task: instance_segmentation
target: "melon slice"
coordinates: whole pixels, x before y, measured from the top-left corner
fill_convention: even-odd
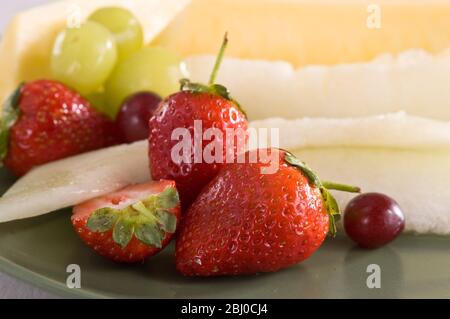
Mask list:
[[[446,0],[379,0],[375,1],[361,0],[193,0],[191,4],[155,39],[155,43],[166,46],[183,55],[212,54],[216,53],[224,32],[228,31],[231,40],[227,54],[236,58],[278,60],[288,61],[297,67],[312,64],[335,64],[370,60],[382,53],[396,53],[413,48],[421,48],[435,54],[450,47],[450,2]]]
[[[226,85],[234,96],[242,105],[251,120],[262,119],[275,116],[288,118],[311,117],[358,117],[395,112],[403,110],[412,115],[435,118],[441,120],[450,120],[450,92],[447,87],[450,82],[450,52],[433,56],[421,50],[411,50],[396,56],[385,54],[368,63],[343,64],[334,66],[311,66],[295,69],[287,62],[272,62],[259,60],[225,59],[218,75],[217,82]],[[202,82],[207,81],[214,62],[214,56],[194,56],[185,60],[192,80]]]
[[[408,115],[402,111],[397,113],[387,114],[361,118],[338,119],[334,118],[305,118],[290,120],[279,118],[271,118],[252,122],[250,127],[256,130],[267,128],[278,128],[280,145],[284,148],[291,149],[325,147],[350,147],[404,149],[420,149],[427,150],[431,153],[435,150],[450,148],[450,122],[440,121]],[[268,138],[266,144],[270,145],[270,132]]]
[[[82,21],[98,8],[106,6],[118,6],[126,8],[132,11],[140,21],[143,27],[146,41],[151,41],[190,1],[188,0],[66,0],[51,3],[24,11],[13,18],[3,35],[0,47],[0,69],[3,75],[0,79],[0,101],[4,100],[21,81],[31,80],[50,77],[49,59],[52,46],[57,33],[65,27],[68,22],[72,23],[78,16]]]
[[[76,204],[100,195],[112,192],[130,184],[144,182],[150,180],[147,155],[147,141],[135,142],[137,143],[116,146],[82,154],[46,164],[31,171],[15,183],[0,199],[0,222],[36,216]]]

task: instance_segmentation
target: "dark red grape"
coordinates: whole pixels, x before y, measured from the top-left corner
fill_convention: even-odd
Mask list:
[[[345,230],[348,236],[362,247],[369,248],[376,248],[385,245],[393,240],[403,231],[405,224],[404,216],[397,202],[393,199],[383,194],[377,193],[366,193],[357,196],[350,201],[345,209],[343,222]]]
[[[148,138],[149,132],[149,119],[153,114],[161,100],[161,97],[151,92],[139,92],[128,97],[123,104],[118,115],[117,120],[118,126],[124,137],[126,142],[132,142]]]

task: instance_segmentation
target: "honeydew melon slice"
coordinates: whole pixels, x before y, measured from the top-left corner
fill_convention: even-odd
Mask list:
[[[147,149],[147,141],[142,141],[131,144],[120,145],[82,154],[46,164],[32,170],[14,184],[0,199],[0,222],[31,217],[43,214],[79,203],[91,198],[112,192],[130,184],[144,182],[150,179],[148,166]]]
[[[311,66],[295,69],[288,63],[257,60],[245,60],[228,58],[224,60],[218,75],[217,82],[227,86],[231,93],[242,105],[252,120],[274,117],[294,118],[307,117],[334,117],[338,118],[359,117],[401,111],[405,111],[409,114],[443,120],[450,120],[450,91],[447,86],[450,81],[450,52],[432,55],[420,50],[411,50],[395,56],[386,54],[368,63],[358,63],[329,66]],[[192,80],[200,82],[207,81],[214,61],[214,56],[194,56],[187,59],[186,63]]]
[[[405,211],[407,230],[423,233],[450,234],[450,190],[447,185],[450,178],[450,126],[448,122],[412,117],[401,113],[360,119],[302,119],[296,120],[270,119],[250,123],[251,128],[278,128],[280,132],[280,147],[291,150],[301,159],[305,161],[325,179],[345,182],[361,186],[364,191],[379,191],[390,195],[397,199]],[[93,197],[114,191],[128,184],[141,182],[149,179],[147,155],[147,141],[141,141],[133,144],[117,146],[72,157],[36,168],[16,182],[0,200],[0,222],[40,215],[82,202]],[[341,205],[345,205],[349,198],[346,194],[337,193],[336,195]]]
[[[51,77],[50,70],[50,55],[54,40],[58,32],[69,24],[74,25],[80,21],[84,21],[96,9],[107,6],[119,6],[131,10],[137,17],[143,26],[145,41],[150,42],[191,0],[68,0],[64,1],[57,1],[21,12],[13,18],[3,34],[0,46],[0,69],[2,73],[0,80],[0,102],[4,100],[20,82],[25,81]]]
[[[319,147],[361,147],[401,149],[422,149],[432,151],[436,149],[450,148],[450,121],[441,121],[408,115],[404,111],[395,113],[360,118],[348,118],[344,119],[328,118],[304,118],[289,120],[278,118],[271,118],[251,122],[251,127],[257,130],[267,128],[279,128],[279,140],[282,147],[289,149]]]

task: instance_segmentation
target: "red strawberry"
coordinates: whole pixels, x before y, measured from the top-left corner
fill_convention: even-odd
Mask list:
[[[181,91],[170,96],[163,101],[155,112],[154,116],[150,119],[149,150],[150,168],[153,179],[172,179],[176,181],[183,207],[187,208],[201,190],[219,171],[226,159],[227,153],[230,159],[235,158],[238,153],[245,151],[245,144],[247,139],[246,132],[248,124],[245,115],[237,103],[230,96],[226,88],[213,82],[227,42],[226,36],[208,86],[192,83],[187,80],[182,80]],[[221,154],[216,154],[222,161],[207,161],[202,155],[210,140],[201,140],[196,146],[194,132],[194,121],[201,124],[202,130],[201,134],[211,128],[218,129],[222,135],[222,139],[216,137],[216,141],[222,140],[222,147],[218,148]],[[172,151],[180,140],[172,140],[172,133],[179,128],[187,129],[190,135],[191,154],[187,155],[187,160],[177,162],[172,157]],[[233,138],[233,147],[227,147],[226,136],[227,128],[238,134]],[[196,160],[194,156],[197,151],[200,156],[200,160]]]
[[[120,139],[116,129],[114,123],[96,111],[88,101],[75,92],[58,82],[47,80],[38,80],[20,86],[8,100],[3,107],[0,131],[0,160],[17,175],[23,175],[35,166],[88,151],[97,149],[119,143]]]
[[[138,262],[161,251],[171,240],[175,232],[180,216],[180,209],[178,195],[174,181],[160,181],[129,186],[116,192],[90,200],[74,207],[71,220],[76,231],[85,243],[101,255],[117,262],[130,263]]]
[[[334,218],[339,212],[336,202],[326,187],[349,191],[359,191],[359,189],[343,185],[321,182],[317,177],[306,165],[295,158],[292,154],[274,149],[268,149],[268,153],[271,157],[270,164],[279,163],[279,169],[274,174],[266,174],[262,169],[268,166],[260,161],[249,163],[249,159],[258,151],[246,152],[246,164],[227,164],[201,193],[186,214],[177,237],[176,250],[176,268],[183,274],[189,276],[209,276],[251,274],[262,272],[272,272],[292,265],[306,259],[321,245],[329,231],[335,233]]]

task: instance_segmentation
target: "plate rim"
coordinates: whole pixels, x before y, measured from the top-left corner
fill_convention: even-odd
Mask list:
[[[54,294],[58,297],[65,298],[79,298],[102,299],[109,298],[106,295],[81,288],[70,289],[60,282],[33,271],[10,260],[0,255],[0,271],[15,278],[33,286]]]

